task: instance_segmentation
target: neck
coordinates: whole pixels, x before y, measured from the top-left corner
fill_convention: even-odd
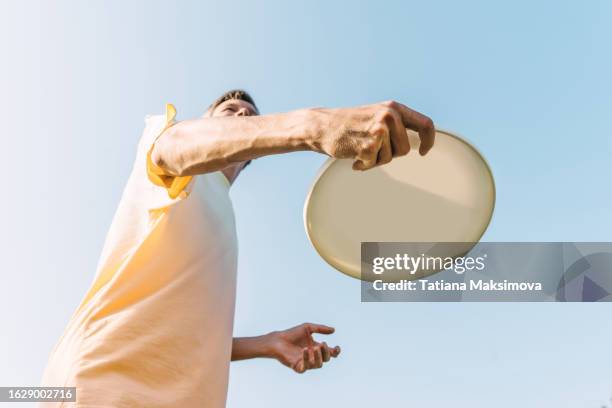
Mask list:
[[[240,172],[241,168],[241,166],[229,166],[222,170],[222,173],[226,176],[231,186],[235,180],[238,176]]]

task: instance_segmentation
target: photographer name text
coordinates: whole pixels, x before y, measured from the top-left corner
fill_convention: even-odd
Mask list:
[[[536,291],[542,291],[542,282],[514,282],[506,280],[501,281],[487,280],[470,280],[466,282],[449,282],[442,280],[434,280],[421,279],[419,280],[401,280],[397,282],[386,282],[382,280],[376,280],[372,282],[373,289],[379,291],[433,291],[437,292],[442,291]]]

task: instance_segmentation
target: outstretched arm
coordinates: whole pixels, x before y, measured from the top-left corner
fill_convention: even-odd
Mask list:
[[[286,113],[257,116],[206,117],[178,122],[166,130],[157,141],[151,154],[152,162],[170,176],[187,176],[221,170],[232,164],[257,158],[262,156],[304,150],[314,151],[338,158],[354,159],[354,169],[364,170],[387,163],[394,157],[407,154],[410,149],[406,128],[418,131],[421,141],[419,150],[422,155],[427,153],[434,144],[435,130],[431,119],[397,102],[390,101],[382,103],[351,108],[329,109],[304,109]]]
[[[330,334],[334,333],[334,328],[319,324],[305,323],[283,331],[275,331],[262,336],[234,338],[232,348],[232,361],[262,357],[276,359],[284,365],[298,373],[302,373],[310,369],[320,368],[333,357],[337,357],[340,353],[340,347],[329,347],[326,342],[316,342],[311,335],[315,333],[324,334]]]

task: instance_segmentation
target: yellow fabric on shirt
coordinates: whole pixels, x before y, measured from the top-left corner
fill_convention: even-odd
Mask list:
[[[42,381],[43,386],[77,386],[77,403],[42,403],[43,407],[224,407],[226,398],[233,327],[237,257],[237,243],[233,210],[229,195],[229,182],[221,172],[183,177],[167,176],[150,161],[150,153],[158,137],[174,122],[176,110],[168,104],[166,115],[147,116],[145,129],[138,145],[137,157],[106,239],[93,283],[70,320],[62,336],[51,353]]]
[[[153,149],[153,144],[152,144],[147,154],[147,173],[150,180],[155,184],[167,188],[169,197],[173,199],[183,192],[185,188],[191,180],[193,176],[177,177],[165,175],[163,170],[154,164],[151,159],[151,153]],[[171,104],[167,104],[166,125],[156,139],[167,129],[174,123],[176,115],[176,108]]]

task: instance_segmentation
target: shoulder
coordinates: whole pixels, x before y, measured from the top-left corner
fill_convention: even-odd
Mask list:
[[[144,129],[140,139],[138,145],[140,149],[147,149],[153,142],[158,135],[162,132],[166,125],[166,115],[146,115],[144,119]]]
[[[156,115],[150,114],[145,116],[144,120],[145,128],[152,126],[154,126],[160,124],[166,124],[166,115],[160,114]]]

